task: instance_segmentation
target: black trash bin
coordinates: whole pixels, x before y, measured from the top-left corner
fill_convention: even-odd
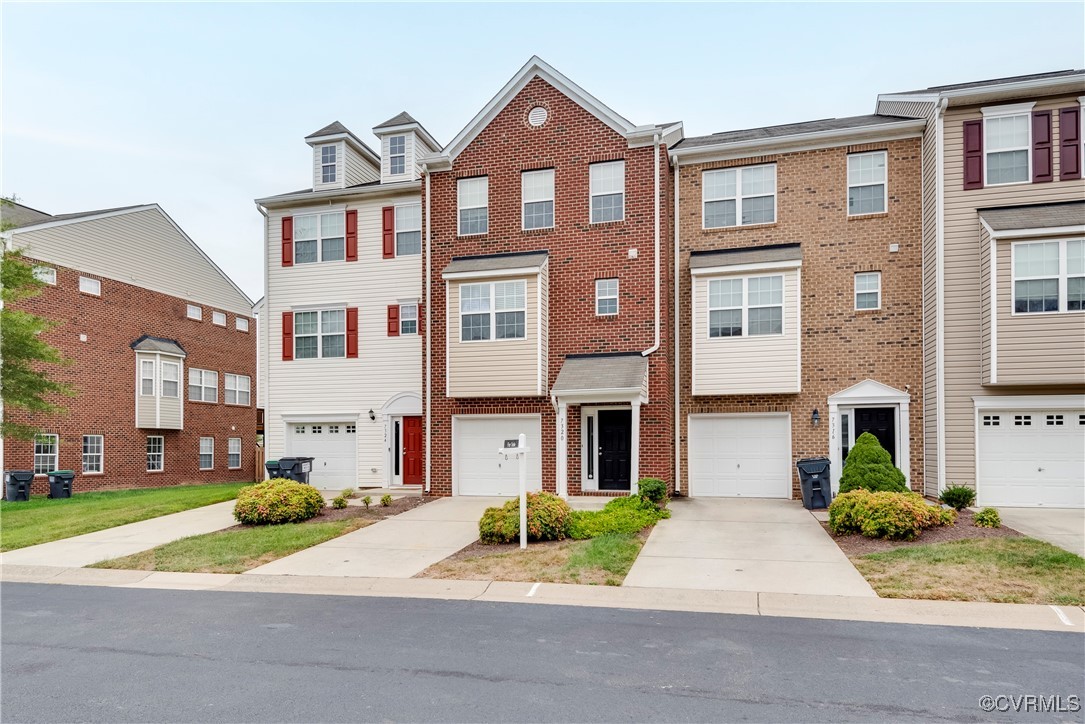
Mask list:
[[[269,477],[271,479],[281,478],[280,460],[270,460],[265,462],[265,467]]]
[[[34,476],[33,471],[29,471],[11,470],[13,471],[4,471],[5,493],[5,499],[10,502],[29,501],[30,497],[30,491]]]
[[[314,459],[313,457],[290,457],[279,459],[280,474],[283,478],[307,484],[309,483],[309,477]]]
[[[71,498],[72,488],[75,475],[74,471],[66,470],[61,470],[48,472],[49,491],[48,498]]]
[[[827,508],[831,502],[832,498],[830,468],[830,459],[823,457],[817,458],[807,458],[799,460],[797,464],[804,507],[808,509],[816,509]]]

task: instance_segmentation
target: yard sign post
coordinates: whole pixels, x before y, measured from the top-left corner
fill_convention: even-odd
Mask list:
[[[526,434],[520,433],[517,439],[504,440],[504,447],[497,452],[503,454],[507,460],[510,453],[517,457],[519,472],[519,515],[520,549],[527,549],[527,514],[526,483],[527,473],[526,456],[529,451],[526,444]]]

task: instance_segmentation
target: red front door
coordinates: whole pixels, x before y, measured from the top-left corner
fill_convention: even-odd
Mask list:
[[[403,485],[419,485],[423,483],[423,459],[422,452],[423,448],[422,417],[418,416],[403,417]]]

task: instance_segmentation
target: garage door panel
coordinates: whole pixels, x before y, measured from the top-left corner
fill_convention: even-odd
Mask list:
[[[514,439],[521,433],[527,435],[529,452],[527,460],[527,490],[541,490],[541,422],[539,417],[499,416],[456,416],[453,425],[453,474],[457,495],[500,496],[516,496],[519,489],[519,470],[517,460],[498,454],[505,440]]]
[[[688,427],[689,433],[688,444],[690,495],[707,497],[754,497],[791,498],[790,449],[790,416],[740,415],[723,417],[690,415]]]
[[[978,505],[1016,507],[1085,507],[1085,425],[1080,424],[1079,412],[1039,410],[982,411],[978,433]]]
[[[316,487],[327,488],[354,486],[357,482],[356,468],[357,446],[357,437],[354,423],[294,423],[289,426],[289,443],[287,456],[305,456],[314,458],[313,465],[310,475],[310,483]]]

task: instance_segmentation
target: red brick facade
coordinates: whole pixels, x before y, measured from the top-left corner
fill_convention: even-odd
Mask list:
[[[551,390],[567,354],[635,352],[651,348],[655,334],[654,189],[656,149],[650,145],[631,149],[626,139],[544,80],[535,76],[454,160],[452,171],[431,174],[432,274],[428,282],[432,299],[432,419],[431,483],[434,494],[452,494],[452,415],[538,413],[542,421],[542,487],[553,492],[556,485],[556,413],[549,396],[452,400],[445,395],[446,291],[441,272],[453,257],[545,250],[549,252],[549,330],[546,390]],[[672,350],[671,346],[672,232],[669,208],[673,190],[665,147],[658,148],[660,168],[660,301],[661,347],[649,357],[649,402],[641,408],[639,476],[660,477],[672,484],[674,455]],[[625,159],[625,215],[624,221],[589,224],[589,163]],[[553,167],[555,174],[555,223],[552,229],[521,231],[521,171]],[[456,179],[481,175],[489,177],[489,230],[486,235],[457,238]],[[580,407],[570,406],[568,416],[568,493],[581,493]],[[595,315],[595,280],[616,277],[620,285],[620,313],[612,318]],[[526,116],[536,105],[548,109],[548,121],[540,127],[531,127]]]
[[[33,424],[46,433],[59,434],[58,468],[76,471],[74,491],[253,480],[255,476],[256,325],[249,316],[249,333],[236,330],[235,314],[228,314],[226,328],[212,324],[211,307],[203,306],[203,321],[186,318],[187,301],[102,277],[100,298],[79,292],[79,276],[95,276],[57,267],[57,286],[44,286],[41,295],[19,304],[27,311],[60,323],[45,336],[72,364],[51,372],[55,378],[73,385],[76,396],[60,400],[65,412],[31,417],[6,411],[11,420]],[[187,353],[179,389],[184,401],[184,430],[137,429],[135,425],[136,355],[129,345],[144,335],[176,340]],[[194,402],[187,400],[187,370],[192,367],[218,371],[218,404]],[[33,469],[33,443],[8,438],[4,442],[5,469]],[[249,406],[224,405],[225,373],[247,375],[252,380]],[[82,435],[103,435],[103,473],[82,474]],[[147,472],[146,439],[149,434],[164,436],[164,464],[162,472]],[[198,466],[199,437],[215,437],[214,470],[200,471]],[[241,468],[228,470],[228,441],[232,437],[242,438]],[[44,476],[36,479],[33,493],[48,492]]]

